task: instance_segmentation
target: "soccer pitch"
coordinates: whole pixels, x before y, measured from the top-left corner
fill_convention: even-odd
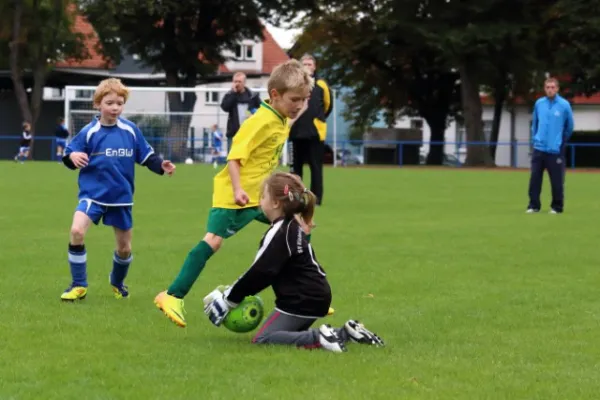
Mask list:
[[[114,240],[110,227],[92,227],[87,237],[89,293],[87,299],[75,304],[60,303],[59,296],[71,281],[66,257],[70,223],[77,200],[77,174],[56,163],[36,162],[23,165],[0,162],[0,250],[2,309],[0,328],[0,399],[378,399],[597,399],[600,392],[600,280],[598,242],[600,203],[600,174],[567,173],[565,213],[549,216],[549,181],[544,181],[543,213],[526,216],[528,174],[523,172],[408,169],[325,169],[325,205],[317,210],[313,246],[330,280],[337,314],[324,320],[337,327],[350,318],[357,318],[387,341],[384,349],[350,344],[348,354],[251,345],[251,334],[237,334],[212,326],[202,312],[202,297],[219,284],[230,284],[250,265],[266,226],[255,223],[224,243],[223,248],[209,262],[186,301],[188,329],[177,328],[154,307],[153,297],[173,280],[186,254],[204,234],[215,171],[212,167],[179,165],[174,178],[158,177],[146,169],[138,168],[134,211],[133,262],[127,282],[133,295],[127,300],[115,300],[108,284]],[[269,289],[261,295],[270,312],[273,298]]]

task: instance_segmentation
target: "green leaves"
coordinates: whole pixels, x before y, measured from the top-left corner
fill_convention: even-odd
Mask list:
[[[1,2],[0,7],[0,63],[0,67],[10,68],[15,92],[23,119],[29,121],[34,126],[40,112],[43,90],[47,74],[57,61],[68,59],[79,59],[85,57],[87,53],[84,43],[85,36],[73,32],[75,2],[71,0],[16,0]],[[33,83],[30,97],[23,83],[23,77],[26,73],[31,74]]]
[[[184,1],[164,0],[160,1],[142,0],[87,0],[81,3],[83,11],[97,31],[100,37],[102,50],[107,57],[118,63],[125,52],[139,55],[142,62],[158,71],[165,71],[171,78],[170,85],[193,85],[199,76],[213,73],[219,65],[227,59],[223,51],[233,50],[240,40],[262,38],[262,28],[260,17],[277,23],[291,19],[300,11],[309,12],[316,5],[314,0],[294,0],[285,2],[280,0],[194,0]]]
[[[347,115],[357,127],[368,126],[382,116],[391,127],[399,115],[420,115],[428,120],[430,125],[441,126],[442,136],[448,119],[457,114],[459,97],[457,76],[446,59],[442,58],[438,43],[432,39],[434,34],[430,29],[423,29],[426,12],[417,1],[405,1],[399,6],[398,2],[388,1],[369,2],[365,1],[332,2],[322,8],[321,13],[306,22],[304,31],[294,52],[294,56],[300,56],[304,51],[317,54],[319,70],[333,86],[350,88],[344,96],[348,104]]]
[[[13,42],[13,28],[18,24],[19,35],[13,45],[18,46],[19,58],[19,65],[21,69],[33,69],[35,65],[44,64],[49,68],[58,61],[66,59],[80,59],[88,55],[84,45],[85,35],[78,33],[74,33],[72,29],[75,17],[73,13],[74,4],[73,0],[28,0],[21,2],[23,9],[22,16],[17,21],[15,17],[14,6],[11,1],[1,2],[0,7],[0,67],[8,68],[9,43]]]

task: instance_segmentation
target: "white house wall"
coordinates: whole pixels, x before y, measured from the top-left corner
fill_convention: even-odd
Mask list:
[[[445,140],[444,153],[456,154],[456,146],[454,142],[456,142],[456,124],[453,120],[446,129],[445,134]],[[429,152],[429,143],[431,140],[431,129],[424,119],[423,121],[422,129],[423,135],[423,144],[421,148],[421,153],[426,154]],[[422,120],[420,118],[408,117],[401,117],[396,121],[395,128],[411,128],[414,121]]]
[[[206,91],[198,92],[198,98],[194,110],[194,115],[191,122],[191,126],[194,126],[197,132],[201,132],[203,128],[209,128],[214,124],[220,127],[223,132],[225,132],[227,123],[228,114],[221,109],[220,103],[226,92],[222,91],[218,92],[218,103],[207,103],[205,94],[210,88],[231,89],[231,81],[218,84],[202,85],[196,86]],[[252,90],[266,87],[268,79],[268,77],[260,78],[248,78],[245,85]],[[269,98],[265,92],[260,92],[259,95],[261,99]]]
[[[518,144],[516,155],[517,167],[528,167],[530,163],[530,131],[532,116],[530,106],[517,106],[515,110],[515,138]],[[600,130],[600,105],[574,105],[573,109],[575,130]],[[495,163],[499,166],[510,166],[511,156],[511,148],[507,144],[511,139],[511,119],[509,110],[504,109],[502,115],[498,142],[502,144],[497,147]],[[456,122],[451,122],[445,132],[445,153],[457,154],[455,144],[458,140]],[[482,121],[489,123],[493,120],[493,106],[485,105],[482,111]],[[396,123],[396,127],[403,128],[411,128],[411,121],[419,118],[402,117]],[[428,125],[424,120],[423,127],[423,143],[428,143],[431,137],[431,131]],[[422,148],[422,153],[427,153],[430,145],[424,144]],[[463,147],[460,152],[460,158],[464,161],[465,151]]]
[[[165,92],[158,90],[157,91],[145,92],[140,92],[132,91],[125,107],[126,112],[130,115],[137,114],[142,114],[151,112],[154,113],[164,113],[168,111],[166,96]]]
[[[253,46],[253,59],[249,60],[245,59],[244,58],[232,61],[227,61],[223,64],[231,71],[262,71],[263,69],[263,43],[250,40],[244,40],[239,44],[242,46],[246,46],[248,45]],[[229,58],[234,56],[233,52],[229,51],[224,51],[223,54],[224,56]]]
[[[217,124],[224,133],[225,131],[227,122],[228,114],[221,109],[220,104],[222,99],[225,94],[231,87],[231,82],[224,82],[197,86],[197,99],[194,107],[192,119],[190,124],[195,130],[197,138],[202,138],[202,133],[204,129],[209,129],[213,124]],[[156,91],[148,91],[140,92],[132,91],[126,105],[124,116],[126,117],[138,114],[153,115],[161,115],[167,118],[169,109],[166,92],[157,89]],[[246,86],[253,90],[265,88],[269,77],[262,77],[260,78],[248,78],[246,82]],[[206,93],[211,91],[212,88],[221,89],[215,93],[216,99],[211,93],[208,103],[206,97]],[[262,100],[268,98],[266,91],[261,91],[259,94]],[[213,98],[217,102],[212,102]]]
[[[600,130],[600,105],[578,105],[573,107],[575,127],[575,130],[592,131],[596,131]]]
[[[516,161],[517,167],[528,167],[530,160],[529,151],[530,153],[530,131],[531,115],[528,107],[522,106],[518,106],[515,110],[515,138],[518,144],[516,154]],[[495,163],[499,166],[511,166],[511,146],[507,145],[511,142],[511,112],[505,108],[502,113],[498,141],[499,145],[497,145]],[[482,121],[487,121],[491,124],[493,117],[494,110],[493,106],[484,106],[482,112]]]

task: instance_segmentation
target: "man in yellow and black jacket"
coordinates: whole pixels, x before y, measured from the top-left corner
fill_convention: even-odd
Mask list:
[[[291,172],[303,178],[303,165],[308,162],[311,172],[311,191],[317,196],[317,204],[321,204],[323,196],[323,161],[327,131],[326,120],[332,110],[333,101],[331,92],[326,82],[315,75],[316,61],[312,55],[305,55],[300,59],[306,69],[310,71],[315,80],[315,84],[306,109],[293,125],[290,132],[290,139],[293,147]]]

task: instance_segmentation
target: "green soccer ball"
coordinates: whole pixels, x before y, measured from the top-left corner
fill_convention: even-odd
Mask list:
[[[247,296],[236,308],[231,309],[223,321],[223,325],[229,330],[238,333],[244,333],[252,331],[259,325],[263,318],[264,314],[264,308],[262,299],[258,296]]]

